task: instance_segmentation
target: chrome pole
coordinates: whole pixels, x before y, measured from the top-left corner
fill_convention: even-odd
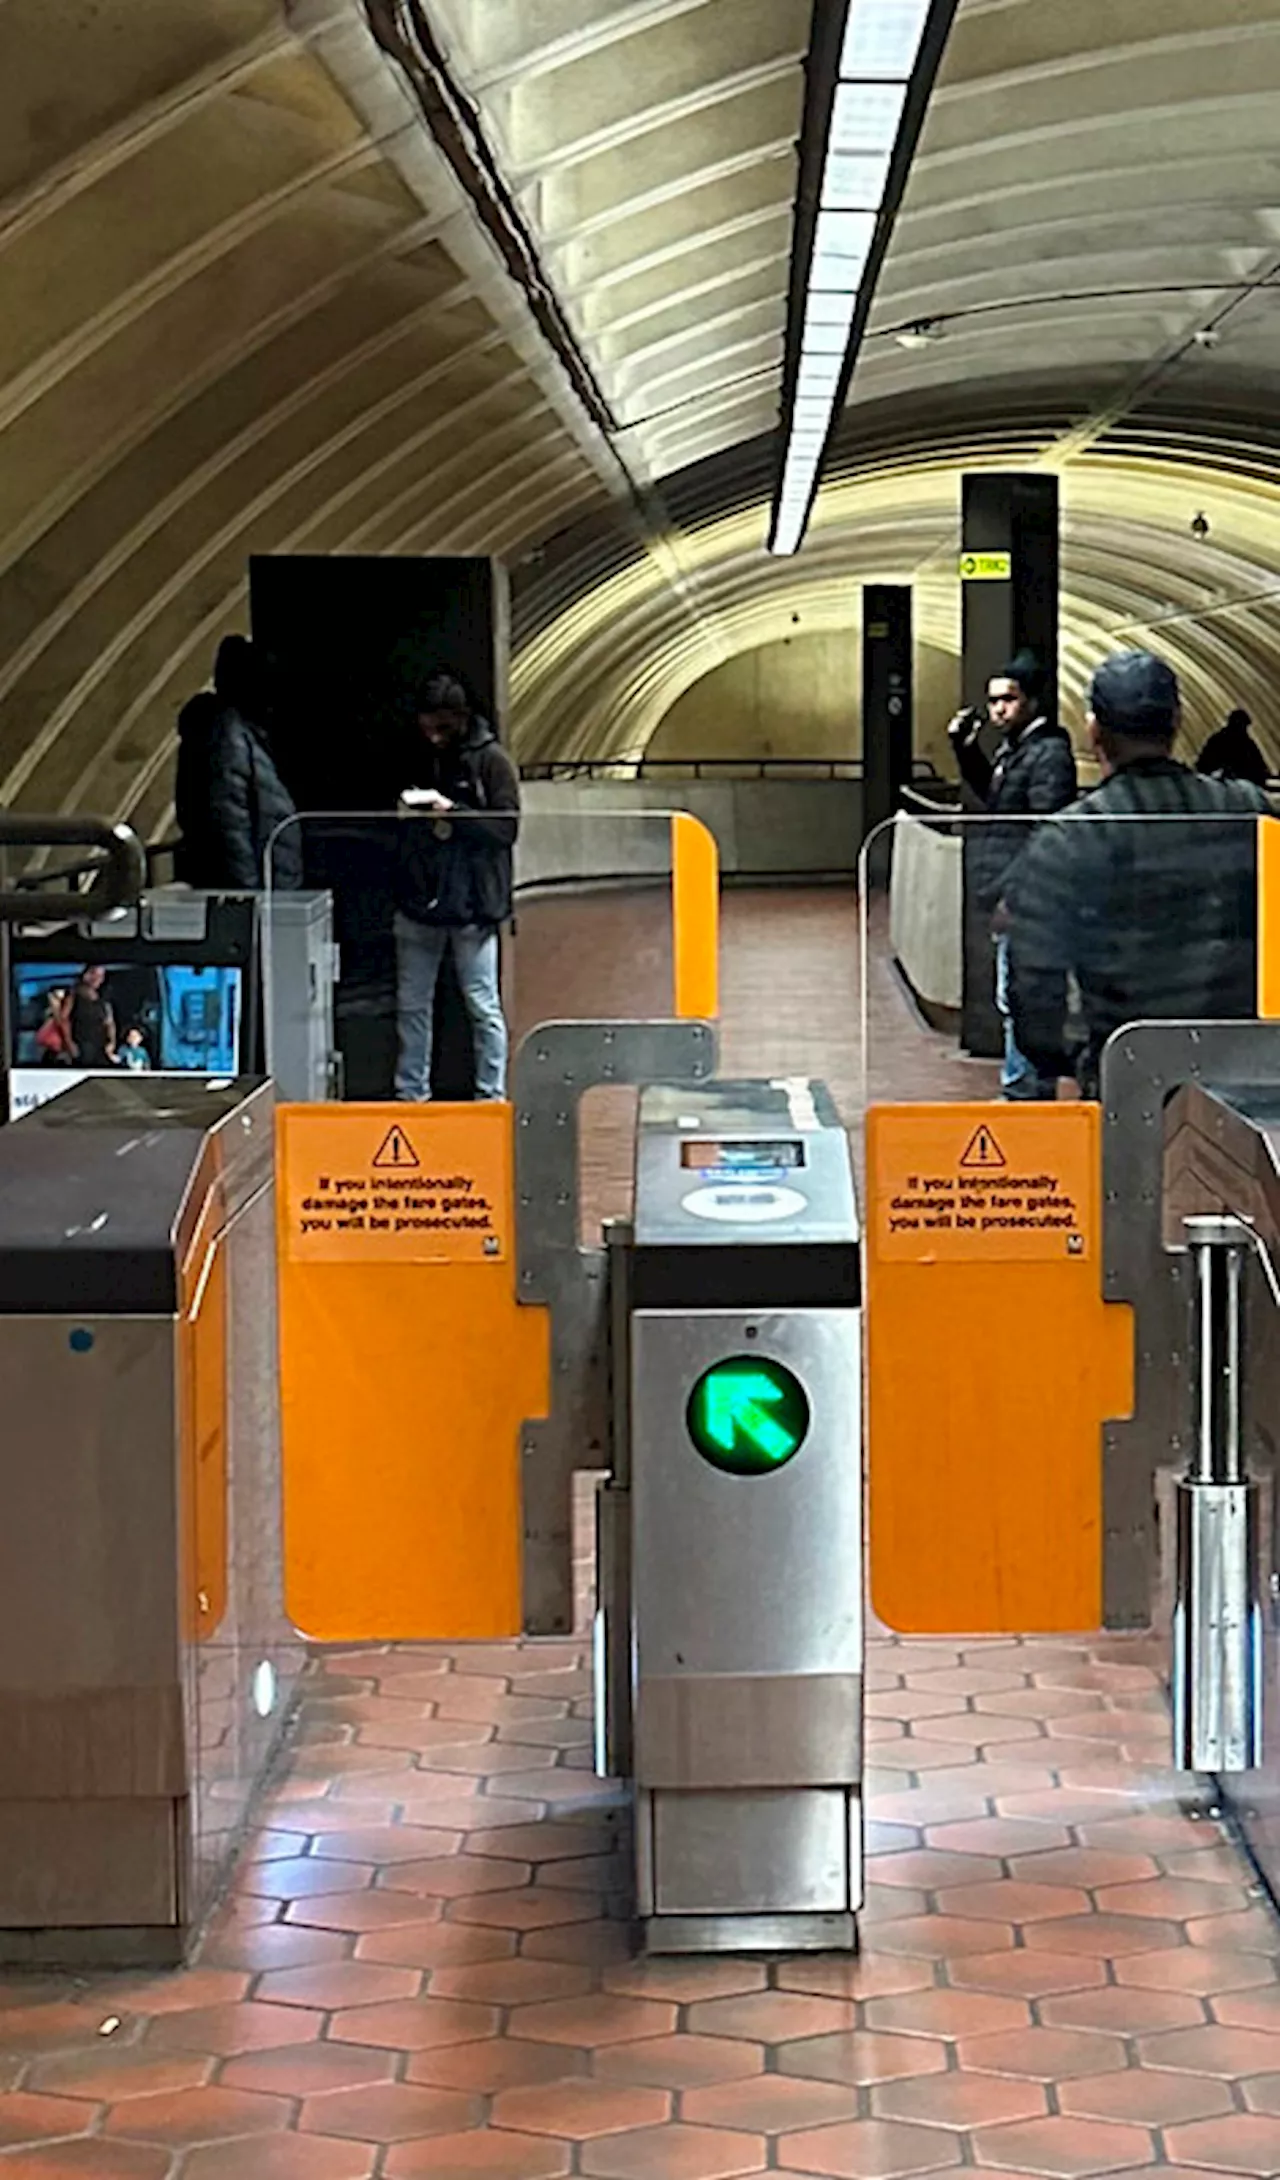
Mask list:
[[[1180,1769],[1213,1775],[1256,1769],[1261,1757],[1260,1618],[1256,1589],[1257,1489],[1246,1475],[1242,1436],[1244,1263],[1254,1236],[1241,1220],[1194,1217],[1184,1222],[1195,1263],[1192,1348],[1196,1366],[1194,1444],[1190,1468],[1178,1484],[1177,1589],[1173,1675],[1175,1762]]]

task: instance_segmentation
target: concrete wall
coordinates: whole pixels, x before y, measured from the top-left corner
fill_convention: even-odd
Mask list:
[[[662,815],[680,808],[700,818],[715,835],[725,878],[797,877],[854,873],[862,840],[862,788],[859,782],[839,780],[672,780],[527,783],[523,791],[526,817],[518,858],[518,882],[526,885],[669,868],[669,839]]]
[[[771,758],[782,757],[848,759],[861,755],[861,632],[857,621],[848,630],[789,638],[740,653],[692,685],[672,706],[646,749],[650,759]],[[916,748],[949,775],[945,729],[959,702],[959,660],[933,645],[916,644]]]

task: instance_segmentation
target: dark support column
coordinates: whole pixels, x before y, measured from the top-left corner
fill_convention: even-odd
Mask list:
[[[903,789],[910,785],[913,772],[914,736],[912,591],[908,586],[866,585],[863,594],[862,736],[864,795],[864,833],[867,837],[897,811]]]
[[[962,550],[959,569],[963,596],[963,691],[966,704],[983,705],[988,678],[1024,649],[1032,651],[1049,678],[1045,706],[1052,716],[1057,704],[1060,531],[1058,478],[1052,474],[991,472],[966,475],[963,480]],[[993,954],[984,914],[970,911],[970,890],[966,882],[963,1046],[977,1056],[994,1057],[1002,1050],[1002,1034],[994,1003]]]

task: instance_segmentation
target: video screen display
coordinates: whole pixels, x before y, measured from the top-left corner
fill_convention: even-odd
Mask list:
[[[239,1070],[243,972],[239,967],[82,963],[18,963],[13,970],[13,1067],[89,1071],[121,1069],[235,1075]]]
[[[714,1141],[702,1139],[685,1139],[681,1147],[681,1161],[684,1168],[703,1172],[716,1171],[729,1175],[735,1170],[761,1168],[798,1170],[806,1164],[804,1144],[792,1139],[769,1141],[753,1139]]]

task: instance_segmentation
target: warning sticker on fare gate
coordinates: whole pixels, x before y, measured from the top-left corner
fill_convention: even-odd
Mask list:
[[[508,1145],[505,1107],[477,1106],[462,1108],[437,1107],[427,1116],[417,1111],[392,1119],[384,1108],[293,1108],[282,1115],[281,1176],[287,1253],[292,1261],[351,1263],[474,1263],[505,1260]]]
[[[875,1251],[882,1262],[1057,1261],[1088,1258],[1094,1253],[1098,1183],[1091,1113],[1079,1105],[1032,1108],[935,1106],[873,1110],[869,1117],[869,1187]]]

